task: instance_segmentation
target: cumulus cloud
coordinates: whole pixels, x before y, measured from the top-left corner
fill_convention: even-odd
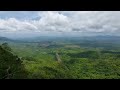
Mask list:
[[[14,18],[0,19],[0,32],[18,32],[22,31],[33,32],[51,32],[59,32],[68,33],[66,32],[72,33],[76,32],[81,33],[96,33],[111,34],[113,33],[118,35],[119,32],[120,34],[120,11],[41,11],[36,13],[36,17],[40,17],[40,18],[36,20],[31,19],[19,20],[18,18]],[[34,13],[33,11],[32,13]],[[20,15],[22,15],[21,13]],[[33,18],[32,16],[31,18]]]
[[[31,23],[27,21],[20,21],[14,18],[10,18],[6,20],[0,19],[0,30],[11,32],[14,31],[14,32],[17,31],[21,31],[28,30],[28,31],[32,30],[36,30],[38,28]]]

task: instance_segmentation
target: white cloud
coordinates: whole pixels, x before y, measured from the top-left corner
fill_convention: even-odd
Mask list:
[[[69,32],[74,33],[72,32],[85,33],[104,33],[109,34],[116,33],[118,35],[119,32],[120,34],[120,11],[43,11],[41,12],[37,12],[37,15],[35,15],[40,17],[40,19],[36,20],[31,20],[33,19],[27,20],[20,20],[16,18],[0,19],[0,32],[18,32],[22,31],[29,32],[41,32],[39,33],[46,32],[61,32],[65,33]],[[33,11],[32,13],[34,13]],[[21,13],[20,15],[22,15]]]
[[[37,27],[33,25],[33,24],[28,21],[20,21],[14,18],[10,18],[6,20],[0,19],[0,30],[4,31],[13,32],[14,30],[14,32],[28,30],[28,31],[32,30],[36,30],[37,28]]]

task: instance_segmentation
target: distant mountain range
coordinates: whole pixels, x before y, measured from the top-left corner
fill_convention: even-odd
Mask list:
[[[0,41],[12,41],[14,40],[4,37],[0,37]]]
[[[94,39],[99,40],[99,39],[102,40],[120,40],[120,36],[110,36],[108,35],[104,36],[100,35],[102,36],[97,36],[93,37]]]
[[[83,36],[79,37],[75,36],[77,37],[66,37],[62,36],[64,37],[60,36],[62,37],[48,36],[42,36],[38,37],[34,38],[36,37],[30,38],[16,39],[15,40],[13,39],[8,38],[4,37],[1,37],[0,35],[0,41],[4,41],[17,42],[35,42],[44,41],[48,40],[46,41],[53,40],[94,40],[92,41],[97,40],[105,40],[116,41],[120,41],[120,36],[113,36],[105,35],[102,35],[98,36],[87,36],[81,37]]]

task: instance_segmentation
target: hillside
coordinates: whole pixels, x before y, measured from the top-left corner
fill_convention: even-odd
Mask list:
[[[24,68],[24,65],[22,65],[22,62],[17,55],[12,54],[11,51],[9,51],[4,48],[0,45],[0,79],[13,79],[26,78],[26,72]]]

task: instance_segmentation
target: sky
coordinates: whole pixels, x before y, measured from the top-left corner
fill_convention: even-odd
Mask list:
[[[120,36],[120,11],[0,11],[0,36],[8,37],[13,38],[20,38],[29,37],[48,36],[85,36],[104,35],[109,35]]]

